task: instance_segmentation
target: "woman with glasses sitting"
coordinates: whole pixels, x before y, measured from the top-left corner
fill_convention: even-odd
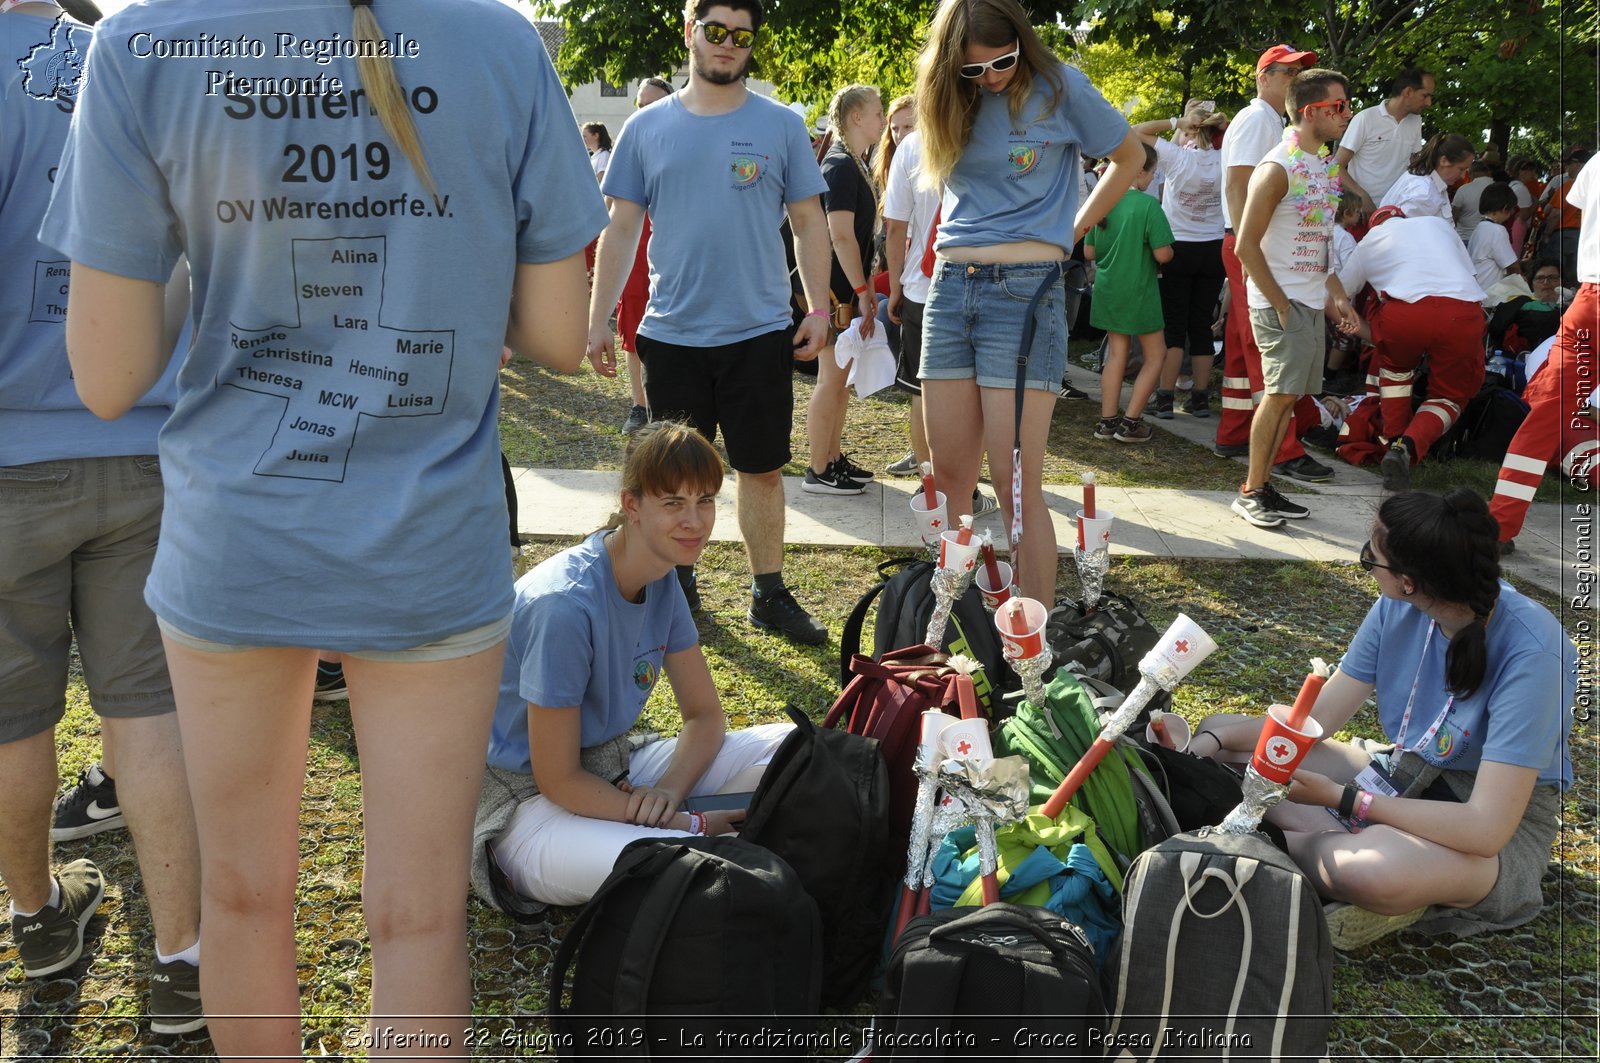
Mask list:
[[[1386,742],[1324,738],[1309,752],[1292,782],[1288,800],[1268,814],[1286,833],[1291,853],[1327,900],[1349,902],[1328,911],[1335,946],[1352,949],[1420,919],[1422,931],[1468,934],[1520,925],[1536,917],[1543,904],[1540,884],[1559,825],[1560,795],[1573,781],[1566,742],[1576,684],[1577,651],[1554,615],[1500,579],[1498,525],[1477,493],[1461,487],[1443,496],[1413,491],[1384,501],[1359,560],[1381,592],[1312,710],[1326,737],[1345,727],[1374,693]],[[1200,725],[1189,749],[1198,755],[1232,759],[1253,749],[1260,732],[1260,717],[1213,716]]]
[[[950,501],[952,521],[968,511],[984,454],[1005,455],[1013,449],[1016,404],[1021,400],[1021,498],[1023,537],[1014,558],[1024,595],[1046,602],[1055,600],[1056,540],[1041,488],[1043,454],[1066,357],[1065,289],[1059,267],[1078,238],[1108,213],[1143,166],[1143,148],[1118,110],[1107,103],[1079,71],[1062,63],[1040,40],[1017,0],[967,0],[942,4],[918,61],[916,94],[923,153],[922,180],[944,189],[942,218],[935,246],[938,257],[926,306],[922,363],[924,411],[938,486]],[[1080,207],[1078,161],[1084,154],[1112,157],[1112,168]],[[991,461],[991,476],[1007,521],[1015,521],[1011,463]],[[1035,328],[1023,380],[1025,396],[1018,396],[1018,340],[1036,293]]]
[[[1563,278],[1561,264],[1555,258],[1539,258],[1533,265],[1529,274],[1529,282],[1535,300],[1557,310],[1564,310],[1573,300],[1575,293],[1572,289],[1563,287]]]

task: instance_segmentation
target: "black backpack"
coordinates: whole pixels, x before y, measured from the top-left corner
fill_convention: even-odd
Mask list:
[[[930,560],[915,558],[890,558],[877,566],[882,581],[864,593],[851,611],[841,635],[840,681],[843,688],[850,680],[850,661],[860,650],[866,614],[875,599],[881,598],[875,622],[872,658],[881,659],[886,652],[922,644],[936,603],[930,582],[935,566]],[[951,655],[962,654],[978,661],[983,670],[973,680],[980,700],[992,719],[1002,714],[1001,695],[1020,689],[1020,679],[1005,661],[999,635],[991,616],[984,609],[980,591],[972,584],[954,604],[939,650]]]
[[[1065,668],[1077,675],[1104,682],[1124,693],[1131,692],[1140,679],[1138,664],[1159,640],[1160,634],[1133,599],[1107,590],[1093,613],[1086,613],[1080,603],[1063,598],[1049,611],[1046,627],[1046,639],[1052,651],[1051,669]],[[1149,708],[1163,708],[1170,703],[1170,695],[1162,691]]]
[[[1431,450],[1429,456],[1439,460],[1458,458],[1472,459],[1498,463],[1503,461],[1513,438],[1529,412],[1529,405],[1511,389],[1491,383],[1485,386],[1464,408],[1459,419]]]
[[[939,1058],[1102,1057],[1107,1012],[1091,948],[1081,928],[1045,908],[1000,902],[979,908],[947,908],[911,919],[893,950],[879,1017],[871,1034],[877,1046],[873,1058],[930,1059]]]
[[[822,922],[822,1003],[835,1008],[847,1008],[864,992],[876,967],[895,886],[895,869],[901,858],[890,839],[888,775],[876,741],[841,730],[819,730],[805,714],[789,705],[785,707],[797,728],[777,749],[752,799],[740,839],[767,847],[795,869],[807,893],[815,900]]]
[[[769,850],[734,836],[640,839],[624,847],[612,871],[562,940],[551,968],[547,999],[561,1058],[673,1055],[703,1058],[718,1055],[749,1056],[749,1047],[738,1047],[740,1036],[801,1035],[813,1028],[818,1010],[821,969],[821,927],[817,908],[788,864]],[[562,1001],[575,960],[570,1006]]]

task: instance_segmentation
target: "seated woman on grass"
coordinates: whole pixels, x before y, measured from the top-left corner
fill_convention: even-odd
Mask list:
[[[736,829],[744,811],[685,812],[685,798],[751,791],[792,724],[771,724],[727,734],[725,716],[674,566],[695,564],[710,539],[724,471],[717,452],[696,431],[676,422],[655,422],[630,437],[622,476],[621,509],[602,530],[533,568],[517,584],[501,690],[490,739],[487,776],[475,826],[473,884],[481,897],[504,908],[506,888],[543,906],[584,904],[605,879],[624,845],[643,837],[725,833]],[[679,737],[637,745],[631,732],[664,670],[684,721]],[[490,883],[490,860],[498,865],[499,897]]]
[[[1287,834],[1290,851],[1325,899],[1349,903],[1328,912],[1335,946],[1354,948],[1421,918],[1421,930],[1465,935],[1520,925],[1536,917],[1543,903],[1540,885],[1558,828],[1561,792],[1573,783],[1567,741],[1576,682],[1577,652],[1552,613],[1500,580],[1498,529],[1481,497],[1463,487],[1443,496],[1414,491],[1392,496],[1381,506],[1360,560],[1382,591],[1311,714],[1328,736],[1344,727],[1373,693],[1387,742],[1323,740],[1312,748],[1292,782],[1288,800],[1268,814]],[[1214,716],[1200,724],[1190,748],[1198,755],[1249,753],[1260,734],[1260,717]],[[1381,769],[1402,796],[1389,796],[1366,770]],[[1361,827],[1354,834],[1330,810]]]

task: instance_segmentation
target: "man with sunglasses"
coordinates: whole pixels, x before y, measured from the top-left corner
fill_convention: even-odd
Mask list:
[[[1232,506],[1234,512],[1257,527],[1274,527],[1308,515],[1308,509],[1281,496],[1269,482],[1271,463],[1289,433],[1297,400],[1321,392],[1325,355],[1324,308],[1345,332],[1354,332],[1359,322],[1337,276],[1328,271],[1338,183],[1330,177],[1326,143],[1337,138],[1349,122],[1346,78],[1333,70],[1306,70],[1295,77],[1285,95],[1295,123],[1251,175],[1235,248],[1245,275],[1249,322],[1261,358],[1264,394],[1251,419],[1248,476]]]
[[[827,190],[802,118],[778,103],[749,91],[744,82],[763,19],[761,0],[690,0],[684,12],[684,42],[690,56],[690,80],[680,91],[631,115],[618,136],[602,190],[609,198],[611,221],[600,240],[589,317],[588,356],[602,376],[616,374],[609,318],[632,262],[647,211],[653,227],[648,249],[651,294],[636,339],[651,419],[682,419],[713,440],[720,426],[731,467],[738,473],[737,514],[754,578],[749,620],[805,644],[823,644],[828,631],[795,601],[782,579],[785,510],[781,469],[789,461],[793,411],[792,361],[813,359],[829,340],[828,280],[832,251],[820,195]],[[791,288],[780,226],[787,211],[795,241],[800,274],[810,310],[797,330],[791,327]],[[692,606],[697,603],[692,570],[679,570]]]
[[[1285,96],[1296,74],[1316,62],[1316,54],[1279,43],[1260,55],[1256,69],[1257,97],[1237,114],[1225,131],[1222,150],[1224,236],[1221,254],[1229,288],[1230,306],[1226,322],[1221,407],[1215,449],[1220,456],[1233,457],[1248,455],[1253,411],[1263,391],[1261,356],[1250,327],[1245,280],[1236,249],[1235,229],[1243,212],[1250,178],[1257,164],[1279,145],[1284,129]],[[1273,472],[1296,479],[1319,483],[1331,479],[1333,470],[1307,454],[1294,433],[1288,433],[1274,459]]]

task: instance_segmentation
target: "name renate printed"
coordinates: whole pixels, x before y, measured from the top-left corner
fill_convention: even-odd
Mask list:
[[[127,47],[134,58],[152,60],[271,59],[284,62],[301,61],[324,67],[336,60],[373,57],[396,60],[417,58],[421,53],[420,42],[401,31],[373,41],[364,41],[339,33],[326,37],[306,37],[287,32],[275,33],[266,38],[248,36],[226,37],[204,32],[192,37],[161,37],[144,30],[130,35]],[[268,95],[340,95],[346,91],[342,78],[321,73],[314,76],[243,76],[232,70],[205,69],[205,94],[239,96]]]

